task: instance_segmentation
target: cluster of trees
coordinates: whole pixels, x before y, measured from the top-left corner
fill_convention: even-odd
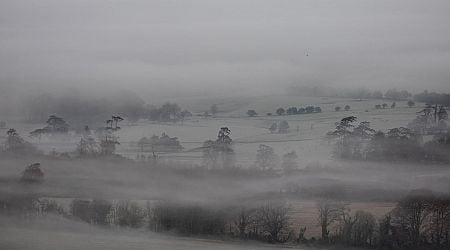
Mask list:
[[[258,147],[255,163],[255,166],[259,168],[264,171],[276,169],[279,164],[279,158],[276,154],[273,148],[269,146],[261,143]],[[297,161],[298,157],[295,151],[292,151],[287,153],[282,156],[282,160],[281,167],[286,174],[290,173],[298,169]]]
[[[120,145],[116,132],[120,130],[119,122],[125,119],[121,117],[112,115],[110,119],[106,120],[106,126],[98,129],[95,132],[99,139],[99,143],[92,135],[90,129],[86,126],[82,137],[77,147],[77,151],[81,157],[88,157],[109,156],[114,154],[116,149],[116,145]]]
[[[386,103],[382,103],[384,104],[377,104],[375,105],[375,109],[386,109],[389,105]],[[411,100],[407,100],[409,101],[407,103],[408,107],[413,107],[415,104],[415,102]],[[392,108],[392,109],[396,107],[396,105],[397,105],[395,101],[389,106]]]
[[[35,163],[30,165],[22,172],[21,181],[26,182],[39,182],[43,181],[44,177],[44,174],[40,167],[41,167],[40,163]]]
[[[225,233],[228,216],[227,210],[213,207],[185,204],[179,204],[162,201],[156,204],[149,210],[150,214],[148,223],[149,229],[156,232],[173,231],[181,234],[190,235],[220,235]]]
[[[303,114],[318,113],[322,112],[322,109],[320,107],[308,106],[304,107],[306,108],[300,107],[301,108],[293,107],[287,108],[285,111],[285,109],[281,107],[276,110],[276,114],[281,116],[282,115],[296,115]]]
[[[342,202],[334,201],[321,201],[317,203],[318,217],[318,221],[321,228],[321,241],[325,243],[351,246],[386,249],[447,249],[450,245],[450,197],[436,197],[428,192],[422,191],[416,191],[411,194],[400,201],[393,210],[378,220],[369,212],[361,210],[352,213],[348,206]]]
[[[426,143],[422,143],[422,136],[416,133],[412,130],[404,127],[394,128],[385,133],[381,131],[376,131],[370,127],[370,123],[364,121],[356,125],[357,118],[353,116],[344,118],[336,124],[336,129],[326,134],[328,138],[337,140],[334,151],[335,155],[341,158],[382,160],[420,160],[445,161],[450,160],[446,153],[450,148],[449,140],[450,132],[436,134],[432,140]]]
[[[394,100],[405,100],[409,99],[412,95],[412,94],[405,90],[400,90],[400,91],[394,88],[395,89],[390,89],[385,92],[384,97],[384,98]]]
[[[178,104],[174,103],[166,103],[159,107],[148,107],[146,111],[146,116],[147,116],[149,120],[163,122],[175,122],[184,121],[185,118],[193,116],[190,112],[186,110],[182,110]]]
[[[336,112],[338,112],[342,110],[341,106],[336,106],[335,109]],[[352,108],[348,105],[346,105],[344,108],[345,111],[348,111]]]
[[[450,107],[450,93],[442,93],[428,92],[426,89],[424,92],[414,95],[414,100],[425,103],[432,104],[439,104],[448,107]]]
[[[226,168],[234,166],[235,156],[231,137],[231,131],[228,127],[223,127],[219,130],[218,135],[216,140],[208,140],[204,142],[202,147],[203,155],[203,162],[205,166],[211,169],[222,168]]]
[[[143,137],[137,142],[137,146],[139,147],[141,152],[145,152],[150,151],[155,152],[164,151],[162,152],[169,151],[178,151],[182,149],[183,149],[180,142],[177,137],[171,137],[166,134],[167,133],[162,133],[161,136],[153,135],[151,138]]]
[[[382,104],[377,104],[375,105],[375,109],[386,109],[388,106],[388,104],[384,103]]]
[[[425,108],[417,112],[417,116],[412,122],[408,124],[408,127],[416,133],[424,135],[426,134],[430,134],[445,133],[448,127],[447,122],[448,118],[448,114],[445,106],[435,104],[434,106],[427,104]]]
[[[366,88],[348,89],[339,89],[331,87],[323,86],[290,86],[287,93],[295,95],[304,96],[312,97],[310,96],[325,97],[340,97],[345,98],[364,99],[368,99],[372,98],[377,99],[383,99],[383,98],[395,100],[405,100],[411,97],[411,93],[405,90],[389,89],[384,93],[380,91],[373,91]]]
[[[71,214],[80,219],[89,223],[103,225],[110,224],[135,228],[145,226],[150,230],[157,232],[173,232],[185,235],[223,235],[228,234],[245,239],[254,239],[272,242],[283,242],[287,241],[290,230],[288,220],[288,206],[283,202],[268,202],[263,205],[249,208],[244,206],[237,207],[233,206],[224,207],[220,208],[206,205],[201,206],[196,204],[183,204],[164,201],[160,201],[152,205],[148,203],[145,208],[141,207],[137,203],[125,201],[120,202],[115,205],[105,200],[74,200],[71,205]]]
[[[136,202],[126,201],[89,200],[75,199],[71,202],[70,211],[66,211],[56,202],[29,196],[17,196],[0,199],[0,212],[26,214],[39,214],[56,213],[71,218],[77,218],[90,224],[103,225],[114,225],[133,228],[146,227],[150,230],[157,232],[174,232],[186,235],[228,235],[245,239],[252,239],[275,243],[285,242],[352,246],[363,248],[394,249],[448,249],[450,245],[450,196],[437,196],[426,190],[416,190],[400,200],[390,212],[378,219],[368,211],[362,210],[352,211],[346,203],[336,200],[321,200],[317,202],[317,224],[320,228],[320,235],[309,239],[305,238],[305,232],[309,229],[300,223],[293,224],[289,216],[290,209],[284,201],[274,200],[258,205],[223,206],[219,207],[194,204],[183,204],[164,201],[160,201],[152,204],[148,202],[144,206]]]
[[[85,95],[73,91],[69,93],[58,95],[47,93],[31,96],[26,101],[24,104],[25,115],[30,122],[39,122],[45,119],[51,114],[63,114],[67,119],[76,125],[74,126],[87,124],[104,119],[104,114],[117,113],[121,114],[131,121],[135,121],[145,116],[146,112],[145,102],[135,93],[128,91],[122,91],[107,95],[101,98],[94,97],[90,98]]]
[[[30,155],[37,154],[39,153],[37,149],[29,142],[23,139],[15,129],[10,129],[7,131],[7,135],[5,143],[3,148],[3,152],[15,155]]]
[[[42,135],[57,134],[63,134],[68,133],[69,129],[69,124],[61,117],[59,117],[55,115],[50,115],[46,122],[47,126],[43,128],[37,129],[31,132],[30,131],[30,136],[35,137],[39,137],[39,139]]]
[[[51,114],[63,114],[71,123],[75,128],[84,126],[84,124],[92,124],[105,118],[104,114],[113,113],[117,113],[121,115],[131,122],[135,122],[141,119],[149,119],[154,121],[169,122],[174,122],[181,121],[185,118],[192,115],[188,110],[182,111],[178,104],[172,103],[167,103],[159,107],[148,105],[135,93],[127,91],[122,91],[100,98],[89,98],[76,92],[62,95],[46,94],[42,94],[34,96],[30,96],[24,104],[25,117],[31,122],[39,122],[45,119]],[[38,132],[46,132],[44,131],[35,131]]]
[[[275,122],[268,128],[271,133],[276,133],[274,132],[283,133],[287,133],[289,128],[289,123],[285,120],[284,120],[277,123]]]

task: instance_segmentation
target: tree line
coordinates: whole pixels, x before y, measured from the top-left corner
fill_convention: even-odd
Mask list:
[[[40,199],[30,196],[16,196],[0,199],[0,213],[10,215],[18,214],[30,216],[54,214],[96,225],[105,226],[113,225],[132,228],[144,228],[156,232],[171,232],[187,236],[202,235],[228,236],[245,240],[252,239],[271,243],[300,244],[312,246],[348,246],[372,249],[448,249],[450,245],[450,197],[434,194],[426,190],[415,190],[399,201],[391,211],[384,215],[378,217],[366,210],[351,211],[349,204],[338,200],[320,200],[316,202],[316,225],[309,225],[297,220],[292,220],[290,212],[292,207],[282,200],[272,200],[250,204],[213,206],[213,205],[190,204],[167,201],[159,201],[140,203],[133,201],[111,201],[99,199],[73,199],[68,211],[54,200]],[[305,236],[311,226],[320,228],[320,234],[309,238]]]
[[[368,160],[403,160],[407,161],[416,160],[432,162],[446,162],[450,161],[448,154],[450,150],[450,131],[446,128],[434,134],[432,140],[424,142],[422,134],[418,132],[417,123],[410,124],[409,128],[401,127],[389,129],[387,132],[377,131],[371,127],[369,122],[364,121],[356,124],[357,118],[353,116],[349,116],[336,123],[335,130],[328,132],[326,138],[335,141],[334,154],[337,157],[342,158]]]

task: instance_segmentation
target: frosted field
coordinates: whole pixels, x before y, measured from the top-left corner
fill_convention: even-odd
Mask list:
[[[344,117],[352,115],[358,117],[358,121],[370,121],[373,128],[384,131],[394,127],[405,126],[416,116],[416,112],[421,107],[408,108],[405,101],[397,103],[397,108],[377,110],[373,106],[386,102],[390,108],[391,101],[375,100],[362,100],[284,96],[268,96],[262,97],[216,99],[181,99],[172,101],[178,101],[181,107],[189,109],[196,115],[208,109],[211,104],[217,103],[220,111],[215,118],[205,118],[195,115],[184,122],[175,124],[169,123],[163,124],[142,120],[135,124],[121,123],[122,129],[118,132],[120,144],[117,149],[117,153],[132,159],[136,158],[139,150],[133,143],[145,136],[160,135],[164,132],[173,137],[178,137],[185,150],[177,153],[157,153],[161,160],[179,161],[197,164],[201,163],[201,152],[199,148],[205,140],[216,138],[219,128],[225,126],[231,128],[237,162],[239,165],[248,166],[254,163],[257,148],[259,144],[265,144],[273,147],[280,156],[293,150],[297,152],[302,165],[314,162],[331,160],[331,147],[323,138],[326,132],[333,130],[336,122]],[[79,140],[80,136],[69,136],[62,138],[49,137],[35,138],[27,138],[41,149],[48,152],[54,149],[59,152],[67,152],[74,151]],[[309,105],[320,106],[324,112],[320,113],[286,116],[267,116],[266,113],[271,112],[275,115],[275,110],[279,107],[304,107]],[[272,123],[287,120],[290,126],[289,133],[283,134],[271,134],[267,129]],[[22,135],[26,135],[32,130],[43,126],[43,124],[19,124],[12,124]],[[248,109],[255,109],[260,116],[251,118],[247,117],[246,113]],[[343,109],[345,105],[351,105],[351,111],[334,112],[335,106],[339,106]]]
[[[71,221],[60,218],[48,217],[29,222],[8,220],[15,225],[4,227],[0,227],[0,249],[15,250],[56,250],[63,249],[67,250],[76,249],[118,249],[116,250],[131,249],[162,250],[183,250],[210,249],[227,250],[231,249],[244,250],[254,250],[258,249],[273,250],[284,249],[284,246],[272,246],[255,242],[236,242],[178,237],[174,237],[161,235],[156,235],[146,231],[140,232],[135,230],[117,229],[105,229]]]

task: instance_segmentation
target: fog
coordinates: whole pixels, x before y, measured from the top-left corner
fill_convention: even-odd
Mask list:
[[[201,95],[205,93],[250,93],[255,94],[284,92],[279,88],[293,83],[338,86],[363,86],[378,89],[390,87],[405,88],[418,92],[426,88],[435,91],[448,90],[450,60],[449,3],[445,1],[328,1],[178,1],[14,1],[2,0],[1,4],[0,41],[0,80],[3,93],[10,88],[26,91],[46,91],[50,88],[74,87],[101,93],[111,88],[133,89],[145,98],[180,95]]]
[[[324,0],[192,0],[116,0],[0,0],[0,249],[391,249],[441,250],[450,248],[450,70],[450,1]]]

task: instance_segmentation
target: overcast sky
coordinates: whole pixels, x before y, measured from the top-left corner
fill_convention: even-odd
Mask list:
[[[205,1],[99,0],[38,0],[34,1],[0,0],[0,86],[4,89],[12,88],[45,90],[57,86],[68,86],[98,91],[104,88],[130,88],[144,95],[154,95],[158,92],[170,95],[179,91],[192,93],[198,90],[222,89],[234,94],[258,88],[261,93],[294,83],[339,86],[362,86],[382,90],[389,87],[406,88],[415,92],[425,89],[450,92],[450,1],[414,0],[335,0],[249,1],[241,0]]]

